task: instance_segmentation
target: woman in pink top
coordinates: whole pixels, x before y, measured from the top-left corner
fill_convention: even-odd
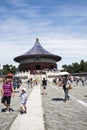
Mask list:
[[[2,86],[1,93],[2,91],[2,102],[6,107],[8,113],[10,109],[10,105],[12,93],[14,93],[14,90],[9,78],[10,77],[6,77],[5,80],[5,81]]]

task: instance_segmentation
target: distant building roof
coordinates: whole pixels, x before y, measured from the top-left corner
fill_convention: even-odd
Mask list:
[[[59,56],[53,54],[44,49],[39,42],[38,38],[37,38],[35,43],[33,47],[27,52],[13,59],[17,62],[20,62],[21,60],[30,58],[34,56],[38,56],[37,55],[50,58],[54,58],[56,61],[60,61],[62,58]]]
[[[44,49],[39,42],[39,40],[37,38],[36,41],[34,45],[29,51],[24,54],[25,55],[40,54],[44,54],[49,55],[51,54],[51,55],[53,54],[49,52]]]

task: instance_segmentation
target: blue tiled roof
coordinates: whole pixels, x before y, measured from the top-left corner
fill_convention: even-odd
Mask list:
[[[13,59],[18,62],[22,60],[22,59],[29,58],[35,55],[38,55],[52,58],[52,56],[55,60],[56,58],[56,62],[57,61],[61,60],[61,57],[53,54],[44,49],[39,42],[39,41],[37,38],[36,41],[33,47],[27,52]]]
[[[44,49],[39,42],[40,41],[36,41],[34,45],[31,49],[32,50],[30,50],[24,54],[22,55],[26,55],[39,54],[45,54],[50,55],[51,54],[52,56],[52,53],[49,52]]]

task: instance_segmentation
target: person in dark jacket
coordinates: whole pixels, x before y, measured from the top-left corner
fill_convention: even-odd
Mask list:
[[[65,94],[64,101],[65,103],[68,99],[69,101],[69,94],[68,96],[69,92],[69,85],[71,85],[69,77],[69,75],[65,75],[62,82],[63,89]]]
[[[43,90],[43,94],[47,94],[47,81],[44,77],[42,81]]]

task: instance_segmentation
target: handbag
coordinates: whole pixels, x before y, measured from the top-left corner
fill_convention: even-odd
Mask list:
[[[68,88],[71,89],[72,89],[72,87],[70,83]]]

